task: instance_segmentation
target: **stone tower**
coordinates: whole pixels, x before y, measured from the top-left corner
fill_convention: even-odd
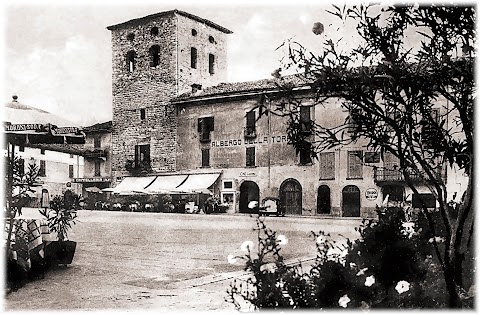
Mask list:
[[[149,173],[176,171],[176,143],[177,131],[175,106],[169,104],[170,99],[191,90],[218,84],[227,80],[227,70],[226,35],[233,32],[210,21],[179,10],[170,10],[106,27],[111,31],[112,45],[112,92],[113,96],[112,161],[112,179],[114,183],[124,176]],[[150,163],[146,170],[141,170],[145,164],[141,161]]]

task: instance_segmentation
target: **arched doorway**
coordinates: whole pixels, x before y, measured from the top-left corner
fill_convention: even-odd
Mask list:
[[[293,179],[287,179],[281,184],[280,189],[280,206],[283,213],[287,214],[302,215],[302,189],[301,185],[297,180]]]
[[[259,188],[257,184],[255,182],[251,181],[244,181],[240,186],[239,212],[242,213],[251,213],[255,211],[249,208],[248,207],[248,203],[251,201],[259,201]]]
[[[360,217],[360,191],[358,187],[353,185],[349,185],[343,188],[342,195],[342,209],[344,217]]]
[[[330,214],[331,210],[331,201],[330,188],[326,185],[322,185],[318,187],[317,202],[317,214]]]

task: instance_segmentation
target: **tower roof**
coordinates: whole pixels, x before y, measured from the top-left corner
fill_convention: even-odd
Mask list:
[[[143,21],[152,19],[173,14],[178,14],[196,21],[203,23],[224,33],[229,34],[233,33],[233,32],[209,20],[204,19],[195,15],[182,11],[175,9],[173,10],[165,11],[153,14],[143,17],[134,19],[121,23],[113,25],[107,27],[107,29],[111,31],[119,28],[124,26],[133,25]]]

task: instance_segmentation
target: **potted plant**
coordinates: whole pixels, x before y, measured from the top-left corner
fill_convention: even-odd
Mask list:
[[[68,239],[68,232],[76,222],[75,220],[77,216],[77,204],[74,197],[73,199],[67,192],[64,196],[56,196],[50,201],[50,209],[39,210],[40,212],[47,220],[50,231],[58,233],[57,234],[58,241],[54,241],[45,246],[45,258],[49,263],[66,265],[72,262],[76,247],[76,242]]]

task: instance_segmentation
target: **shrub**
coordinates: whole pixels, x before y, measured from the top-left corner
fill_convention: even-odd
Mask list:
[[[311,233],[316,242],[317,253],[314,263],[306,266],[300,264],[292,265],[286,264],[281,253],[282,247],[282,237],[265,225],[261,217],[257,217],[258,246],[256,252],[253,251],[253,242],[244,256],[228,257],[232,263],[239,259],[245,262],[245,270],[250,272],[251,276],[245,280],[234,279],[227,291],[229,300],[240,310],[246,305],[254,309],[271,308],[275,309],[288,308],[294,309],[313,308],[433,308],[449,306],[440,266],[434,253],[432,238],[441,243],[442,235],[434,235],[422,213],[416,213],[406,206],[401,208],[377,209],[378,219],[365,219],[357,230],[361,236],[354,243],[348,240],[334,241],[325,232]]]

